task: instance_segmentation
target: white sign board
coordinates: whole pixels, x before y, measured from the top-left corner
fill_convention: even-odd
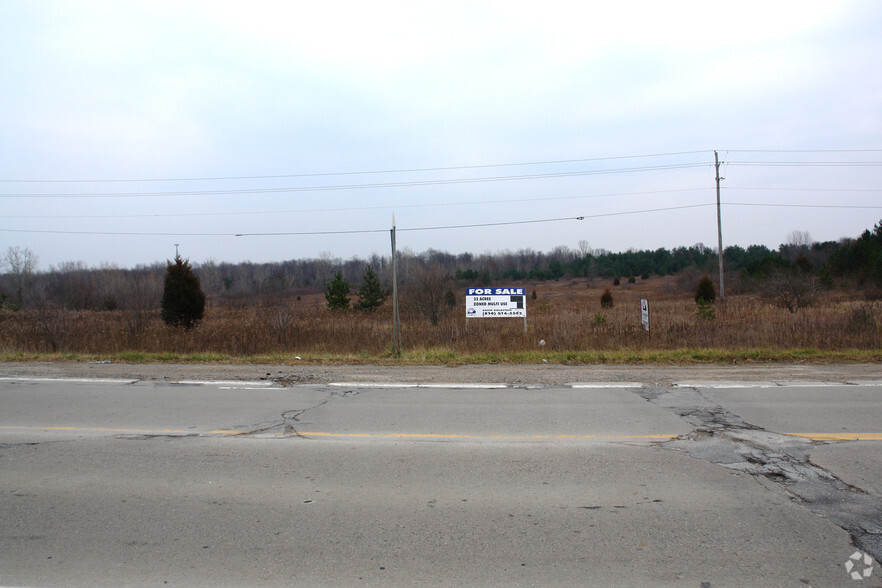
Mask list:
[[[524,288],[467,288],[466,293],[466,318],[503,317],[521,317],[526,318],[526,296]]]
[[[649,304],[647,299],[641,299],[641,321],[644,329],[648,332],[650,331]]]

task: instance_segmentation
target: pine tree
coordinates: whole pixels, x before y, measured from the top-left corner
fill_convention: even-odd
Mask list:
[[[695,297],[696,303],[701,304],[702,299],[706,303],[714,303],[716,294],[714,285],[711,279],[708,275],[704,275],[700,280],[697,287]]]
[[[337,271],[333,279],[328,285],[326,289],[325,296],[328,309],[333,311],[346,310],[349,308],[350,299],[348,295],[350,291],[350,285],[343,277],[341,271]]]
[[[372,267],[369,264],[365,269],[361,286],[356,293],[359,299],[355,305],[355,309],[367,312],[372,312],[381,306],[389,295],[382,287]]]
[[[203,318],[206,298],[199,281],[193,272],[189,260],[184,260],[177,254],[174,262],[168,261],[161,303],[163,321],[167,324],[188,329]]]

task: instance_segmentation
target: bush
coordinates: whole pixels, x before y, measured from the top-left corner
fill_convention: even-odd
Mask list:
[[[703,320],[715,320],[715,311],[713,303],[702,299],[697,299],[697,305],[696,316]]]
[[[611,308],[613,305],[613,298],[610,290],[607,288],[604,292],[601,297],[601,308]]]
[[[715,300],[716,294],[714,285],[710,277],[706,273],[700,280],[696,289],[695,298],[696,303],[701,304],[701,300],[707,303],[713,303]]]
[[[781,307],[786,308],[789,312],[794,313],[799,309],[813,304],[818,288],[814,277],[795,271],[780,270],[770,274],[763,286],[763,296]]]

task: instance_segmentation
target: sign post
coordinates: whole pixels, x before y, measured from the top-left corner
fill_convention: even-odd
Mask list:
[[[526,297],[525,288],[511,288],[502,287],[498,288],[466,288],[466,328],[468,328],[468,321],[472,318],[524,318],[524,331],[527,331]]]
[[[641,322],[645,331],[651,335],[650,326],[650,321],[649,304],[647,299],[641,299]]]

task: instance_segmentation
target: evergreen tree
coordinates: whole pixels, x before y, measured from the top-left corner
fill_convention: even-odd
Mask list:
[[[161,303],[161,315],[164,322],[169,325],[178,326],[188,329],[203,318],[206,298],[199,281],[193,272],[189,260],[184,260],[177,254],[174,262],[168,261]]]
[[[364,271],[362,284],[356,293],[359,299],[355,305],[355,309],[367,312],[372,312],[381,306],[389,295],[382,287],[372,267],[369,264]]]
[[[714,303],[716,294],[714,285],[711,279],[708,275],[704,275],[699,282],[696,290],[695,299],[696,303],[701,304],[702,302],[709,303]]]
[[[333,311],[342,310],[347,310],[349,307],[350,299],[348,295],[350,291],[350,285],[343,277],[341,271],[337,271],[333,279],[328,285],[326,289],[325,296],[328,309]]]

